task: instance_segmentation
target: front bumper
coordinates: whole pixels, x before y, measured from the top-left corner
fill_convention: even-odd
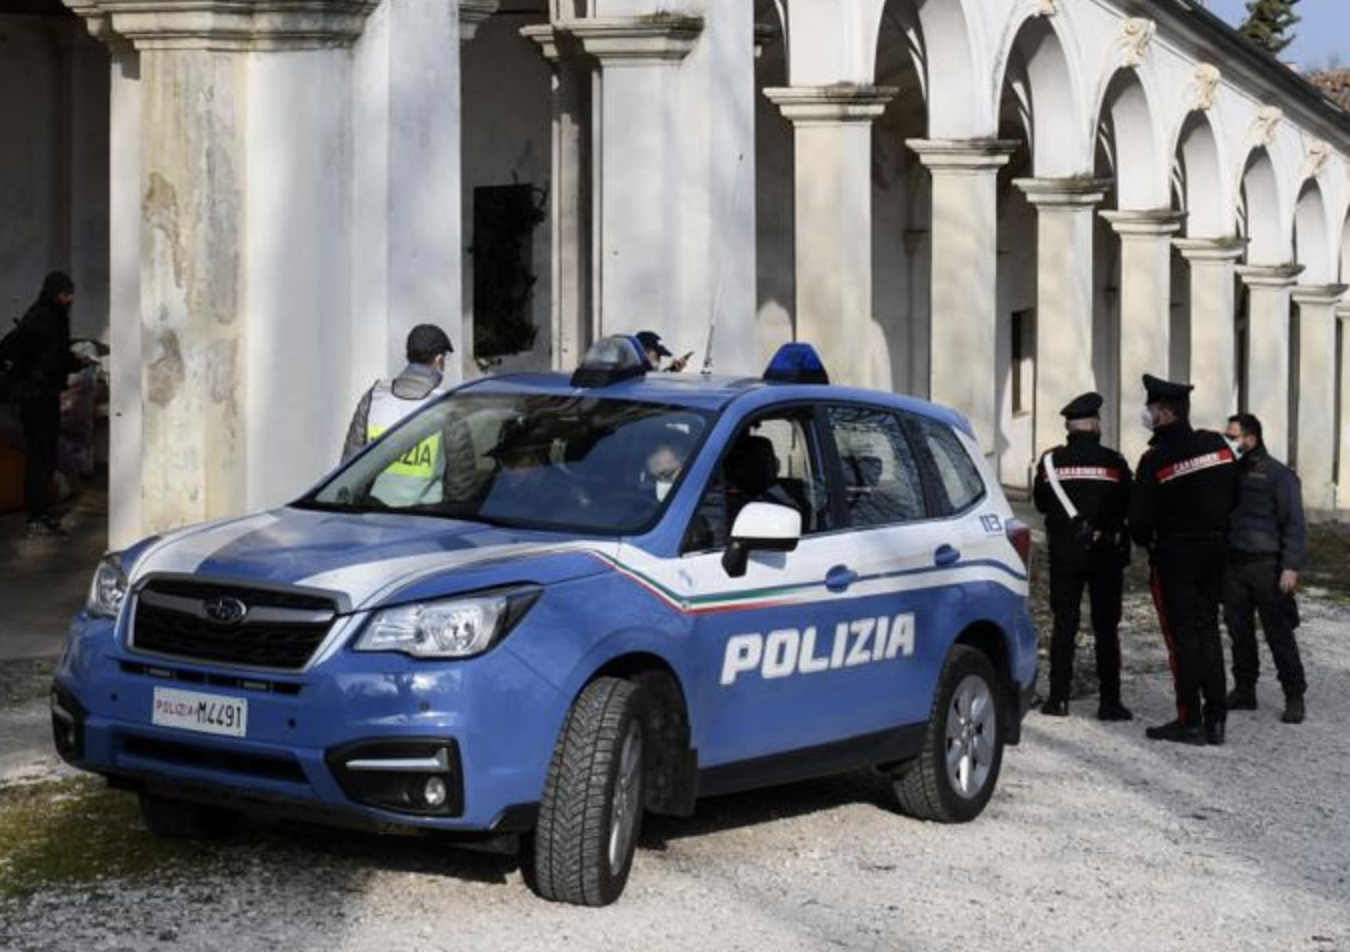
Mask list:
[[[543,788],[548,763],[566,712],[568,699],[502,646],[481,657],[462,662],[420,662],[397,654],[338,651],[301,675],[237,670],[180,660],[152,658],[123,650],[110,621],[77,616],[52,689],[53,732],[58,752],[74,766],[107,776],[116,786],[197,801],[227,803],[246,810],[362,828],[410,827],[462,831],[515,831],[529,824]],[[156,687],[246,700],[246,737],[225,737],[151,723]]]

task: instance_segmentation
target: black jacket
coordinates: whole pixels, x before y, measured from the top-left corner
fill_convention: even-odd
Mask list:
[[[70,352],[70,331],[69,310],[44,293],[26,312],[19,325],[20,342],[18,364],[20,372],[19,394],[21,399],[57,395],[66,388],[68,376],[82,369],[83,363]]]
[[[1127,461],[1117,452],[1101,445],[1099,436],[1093,433],[1075,432],[1069,434],[1066,445],[1055,448],[1043,455],[1036,468],[1033,497],[1037,510],[1045,514],[1047,533],[1052,536],[1078,535],[1078,526],[1072,524],[1048,479],[1045,463],[1047,455],[1052,458],[1062,487],[1081,517],[1091,528],[1113,537],[1125,527],[1131,493],[1132,475]]]
[[[1228,531],[1231,515],[1237,504],[1240,475],[1236,456],[1222,435],[1211,431],[1193,430],[1188,422],[1182,421],[1157,428],[1139,464],[1130,511],[1130,531],[1136,543],[1150,549],[1173,540],[1205,537],[1222,539]]]
[[[1282,568],[1297,571],[1303,570],[1306,557],[1306,526],[1301,496],[1301,484],[1296,474],[1271,456],[1261,447],[1243,458],[1240,465],[1241,481],[1240,502],[1233,516],[1228,538],[1230,549],[1250,554],[1269,554],[1278,558]]]

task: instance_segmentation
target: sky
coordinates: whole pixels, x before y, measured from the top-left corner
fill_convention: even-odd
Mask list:
[[[1282,56],[1304,70],[1318,70],[1326,67],[1333,56],[1339,56],[1341,68],[1350,68],[1350,0],[1300,0],[1295,11],[1302,19],[1295,29],[1297,39]],[[1246,14],[1246,0],[1208,0],[1209,10],[1236,26],[1241,23]]]

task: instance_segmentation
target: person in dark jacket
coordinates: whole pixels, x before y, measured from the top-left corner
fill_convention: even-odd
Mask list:
[[[1083,590],[1088,589],[1100,692],[1097,718],[1106,721],[1128,721],[1134,716],[1121,702],[1121,663],[1118,631],[1121,615],[1124,569],[1129,557],[1126,525],[1132,472],[1123,456],[1100,443],[1101,394],[1087,393],[1077,398],[1061,410],[1068,432],[1066,444],[1046,452],[1037,465],[1034,487],[1034,504],[1045,516],[1050,558],[1050,599],[1054,620],[1050,657],[1050,693],[1040,712],[1050,716],[1066,716]]]
[[[1138,466],[1129,519],[1133,540],[1149,552],[1153,595],[1174,678],[1178,717],[1165,725],[1147,728],[1148,738],[1199,745],[1225,743],[1226,689],[1219,620],[1230,517],[1237,504],[1239,477],[1236,454],[1220,433],[1192,429],[1189,420],[1189,395],[1193,387],[1143,375],[1147,398],[1144,419],[1154,434]]]
[[[60,271],[46,275],[38,300],[27,310],[19,325],[20,378],[17,388],[18,405],[25,443],[24,495],[29,537],[65,536],[65,530],[49,508],[50,483],[56,466],[60,426],[60,394],[66,387],[69,375],[82,369],[87,363],[70,352],[70,309],[73,303],[75,287],[71,279]]]
[[[1259,676],[1259,659],[1253,615],[1258,615],[1285,695],[1284,723],[1299,724],[1305,719],[1306,680],[1294,632],[1298,615],[1294,595],[1306,556],[1306,528],[1298,476],[1266,452],[1260,420],[1249,414],[1236,414],[1229,419],[1227,439],[1241,451],[1241,496],[1228,536],[1228,562],[1223,594],[1224,618],[1232,643],[1234,687],[1227,697],[1228,710],[1257,710],[1255,687]]]

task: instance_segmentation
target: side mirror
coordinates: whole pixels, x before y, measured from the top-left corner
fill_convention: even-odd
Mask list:
[[[801,514],[796,509],[771,503],[755,502],[746,505],[740,512],[733,526],[730,542],[722,560],[723,568],[731,578],[740,578],[746,574],[749,556],[753,551],[776,552],[790,552],[796,549],[801,536]]]

